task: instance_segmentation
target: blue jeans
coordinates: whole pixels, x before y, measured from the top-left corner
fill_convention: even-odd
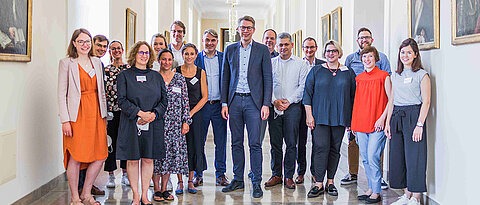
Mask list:
[[[380,163],[381,165],[381,158],[385,145],[386,139],[385,135],[383,131],[378,132],[374,132],[370,133],[365,133],[357,132],[357,140],[359,147],[361,157],[363,162],[368,183],[368,188],[373,190],[373,193],[381,193],[381,183],[382,177]]]

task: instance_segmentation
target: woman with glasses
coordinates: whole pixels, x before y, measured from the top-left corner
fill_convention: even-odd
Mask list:
[[[151,204],[147,197],[148,190],[153,172],[153,159],[163,159],[165,156],[164,133],[164,123],[163,118],[167,104],[165,84],[161,75],[157,72],[150,69],[155,58],[152,48],[144,41],[138,41],[132,48],[128,56],[127,62],[132,67],[119,73],[117,79],[118,93],[118,104],[121,110],[119,133],[117,141],[117,159],[122,160],[127,160],[127,168],[128,176],[133,194],[133,200],[132,204]],[[140,198],[138,191],[139,167],[141,170],[141,179],[142,193]]]
[[[306,111],[306,124],[311,130],[312,128],[314,157],[314,173],[315,184],[308,193],[309,198],[317,197],[325,191],[330,195],[337,196],[338,192],[334,184],[334,177],[339,163],[341,142],[345,132],[345,129],[350,127],[351,118],[356,85],[355,78],[355,74],[352,70],[341,64],[337,61],[342,57],[343,52],[340,46],[336,41],[330,40],[324,46],[323,56],[328,62],[313,67],[309,73],[306,80],[304,95],[304,103]],[[327,185],[322,184],[326,172],[327,176]]]
[[[109,51],[111,58],[112,63],[105,68],[105,78],[106,84],[105,91],[106,89],[107,109],[108,113],[107,118],[108,122],[107,127],[107,133],[110,138],[112,143],[109,152],[108,156],[105,162],[104,171],[109,172],[109,177],[108,181],[106,185],[107,188],[115,188],[115,177],[114,172],[117,168],[116,157],[116,145],[118,134],[118,130],[120,119],[120,114],[121,112],[117,100],[118,99],[117,92],[117,77],[120,72],[127,69],[128,65],[124,63],[122,57],[124,52],[123,45],[118,41],[115,40],[110,43],[109,47]],[[122,177],[122,184],[126,185],[130,185],[127,174],[126,165],[126,160],[121,160],[120,165],[123,174]]]
[[[158,60],[161,66],[160,73],[166,83],[167,97],[168,103],[164,118],[165,128],[165,135],[166,157],[162,160],[154,160],[154,180],[155,184],[154,189],[154,201],[173,200],[173,198],[168,191],[167,186],[167,182],[170,178],[170,174],[187,175],[189,172],[188,163],[187,144],[185,135],[189,130],[189,126],[191,123],[189,102],[186,82],[184,76],[172,70],[173,58],[173,54],[170,50],[164,49],[159,52]],[[162,179],[161,188],[159,187],[158,182],[161,176]],[[181,188],[179,192],[177,189],[177,195],[184,191]]]
[[[419,51],[418,45],[415,40],[408,38],[402,42],[399,48],[398,61],[398,66],[396,72],[392,74],[392,95],[393,101],[390,101],[385,130],[386,135],[390,140],[390,184],[392,188],[399,189],[404,189],[404,194],[396,202],[391,203],[396,205],[403,204],[410,204],[415,205],[420,204],[420,198],[423,192],[427,192],[426,181],[427,151],[427,143],[425,123],[430,105],[431,93],[431,84],[429,74],[423,68]]]
[[[208,99],[208,90],[207,85],[206,72],[194,64],[198,51],[194,44],[188,43],[183,47],[182,52],[185,64],[177,68],[176,71],[184,76],[187,84],[190,112],[189,114],[192,119],[190,130],[186,136],[187,141],[188,159],[189,172],[188,181],[188,192],[193,194],[198,193],[193,183],[194,172],[201,173],[208,168],[204,151],[205,142],[202,134],[203,130],[203,125],[201,109],[204,106]],[[179,177],[177,193],[183,193],[183,182],[180,174]]]
[[[72,198],[71,205],[92,204],[101,204],[92,197],[91,192],[92,186],[108,154],[107,149],[107,144],[106,121],[107,113],[102,66],[100,59],[93,57],[89,57],[92,52],[92,38],[89,32],[85,29],[78,29],[73,32],[67,51],[67,58],[61,59],[59,63],[58,82],[58,99],[60,120],[62,124],[63,140],[64,164],[66,171]],[[79,196],[78,188],[79,174],[79,170],[88,167],[82,194],[83,195]]]

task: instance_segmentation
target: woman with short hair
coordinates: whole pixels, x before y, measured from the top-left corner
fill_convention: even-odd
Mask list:
[[[121,112],[119,131],[119,135],[117,141],[117,159],[122,160],[127,160],[127,171],[133,194],[133,200],[132,204],[151,204],[147,197],[148,189],[153,172],[153,159],[163,159],[165,156],[164,133],[164,127],[163,118],[167,103],[165,85],[163,78],[159,73],[150,69],[154,60],[154,56],[153,49],[144,41],[139,41],[132,47],[127,60],[131,68],[123,71],[117,76],[118,98],[118,102]],[[142,193],[140,198],[138,191],[139,169],[141,160],[141,179]]]

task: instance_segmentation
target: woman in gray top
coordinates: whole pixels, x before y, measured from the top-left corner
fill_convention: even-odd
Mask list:
[[[392,188],[400,189],[404,189],[404,194],[394,204],[420,204],[420,197],[422,192],[426,192],[426,171],[427,149],[426,129],[424,125],[430,105],[431,91],[431,85],[429,75],[423,68],[417,43],[410,38],[403,41],[399,49],[398,62],[398,66],[396,72],[392,74],[392,86],[393,106],[391,100],[390,102],[385,132],[390,141],[390,184]]]

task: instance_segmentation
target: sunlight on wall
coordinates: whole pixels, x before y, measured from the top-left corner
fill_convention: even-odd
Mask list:
[[[151,37],[155,34],[159,32],[158,25],[158,18],[159,20],[158,13],[158,0],[146,0],[145,4],[145,11],[146,9],[145,15],[145,19],[148,26],[146,26],[145,37],[146,40],[150,45],[151,41]]]

